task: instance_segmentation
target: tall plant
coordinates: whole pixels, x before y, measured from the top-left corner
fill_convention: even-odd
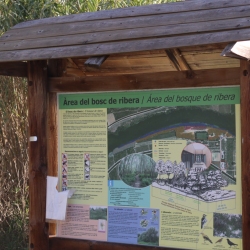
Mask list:
[[[27,140],[27,93],[26,82],[19,78],[1,77],[0,80],[0,161],[0,235],[1,249],[21,249],[26,244],[27,234],[28,208],[28,163]]]

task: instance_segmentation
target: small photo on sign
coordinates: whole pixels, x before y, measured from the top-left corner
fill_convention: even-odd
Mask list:
[[[90,161],[90,154],[86,153],[84,155],[84,160],[86,160]]]
[[[98,220],[98,231],[101,232],[105,232],[106,230],[106,221],[104,220]]]
[[[90,161],[88,160],[84,160],[85,167],[89,167],[90,165]]]
[[[89,153],[85,153],[84,156],[84,180],[89,180],[90,178],[90,155]]]
[[[62,161],[61,165],[62,169],[62,191],[66,191],[67,190],[68,182],[67,176],[68,172],[68,155],[66,153],[62,153]]]

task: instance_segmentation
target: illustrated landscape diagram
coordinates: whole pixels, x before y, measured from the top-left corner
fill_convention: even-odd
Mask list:
[[[151,185],[152,189],[151,195],[162,199],[171,202],[202,211],[212,212],[220,207],[221,210],[235,208],[236,195],[235,191],[230,189],[231,186],[236,184],[236,178],[237,174],[236,170],[235,105],[214,105],[212,106],[204,106],[135,108],[108,109],[108,150],[109,156],[108,163],[109,165],[108,172],[110,180],[121,180],[126,184],[132,187],[141,188]],[[152,143],[156,140],[185,140],[186,144],[181,154],[181,161],[177,163],[176,159],[171,159],[163,160],[161,159],[153,160]]]

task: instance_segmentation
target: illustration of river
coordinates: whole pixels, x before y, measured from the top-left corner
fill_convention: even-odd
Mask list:
[[[108,134],[108,152],[112,152],[116,148],[122,147],[122,146],[139,139],[158,132],[159,131],[182,126],[206,126],[218,128],[228,131],[233,135],[235,135],[235,114],[234,105],[230,105],[232,111],[227,113],[221,113],[208,108],[196,107],[189,106],[187,107],[178,107],[175,109],[170,110],[166,113],[158,113],[143,120],[137,123],[131,122],[130,126],[121,126],[113,133],[109,131]]]

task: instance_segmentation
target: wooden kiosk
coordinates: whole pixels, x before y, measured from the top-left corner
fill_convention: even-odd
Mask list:
[[[138,250],[148,248],[144,246],[81,240],[52,237],[55,233],[55,225],[46,223],[45,219],[46,197],[46,175],[56,176],[58,167],[57,93],[70,92],[100,92],[113,91],[208,87],[227,86],[240,86],[241,100],[241,144],[243,245],[243,249],[248,250],[250,246],[250,160],[249,152],[250,144],[250,63],[244,59],[221,57],[221,53],[228,43],[250,39],[250,4],[249,0],[230,1],[226,0],[189,0],[181,2],[87,13],[30,21],[18,24],[4,34],[0,39],[0,75],[28,78],[29,136],[37,136],[38,140],[29,144],[30,238],[29,249],[42,250],[114,249],[131,249]]]

